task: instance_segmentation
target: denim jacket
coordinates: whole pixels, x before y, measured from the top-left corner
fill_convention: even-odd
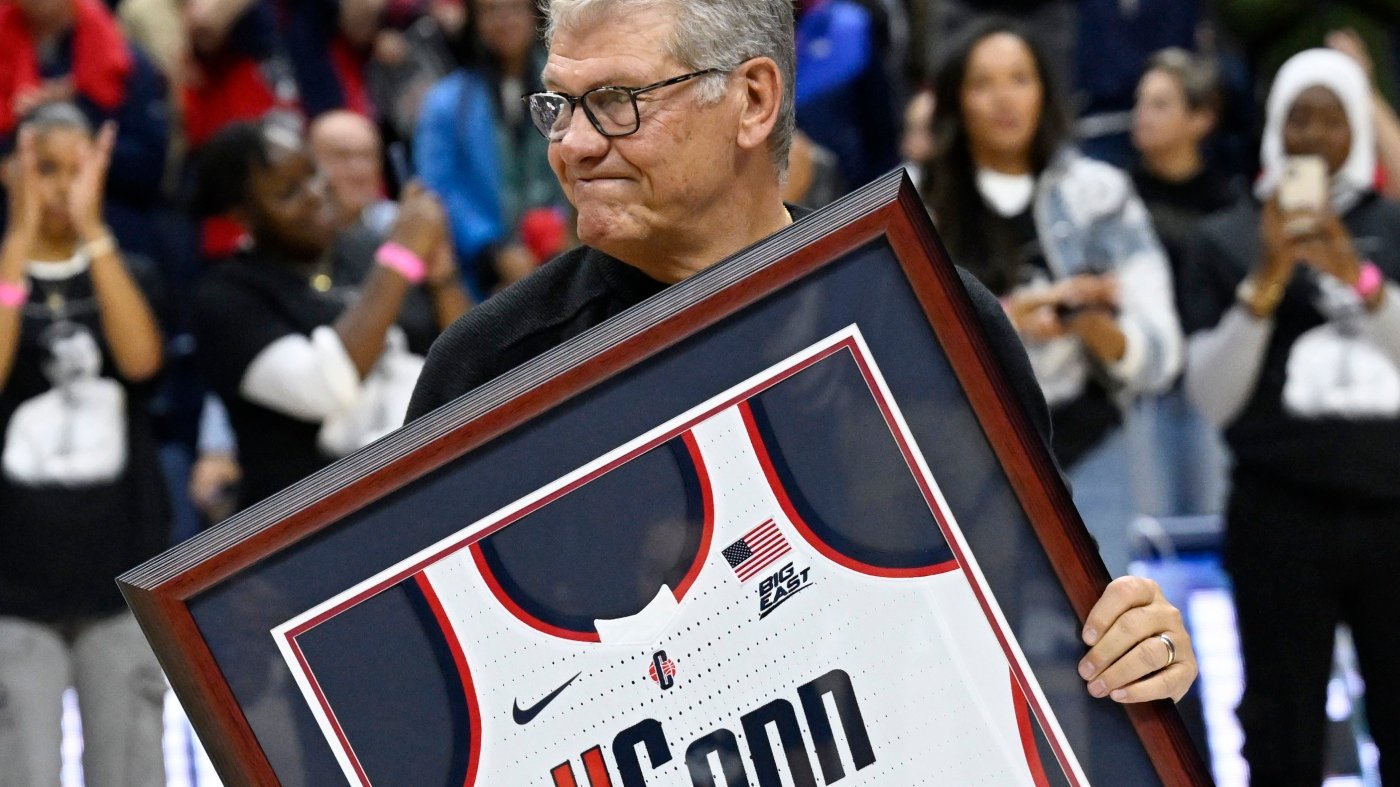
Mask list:
[[[1035,374],[1051,407],[1077,399],[1091,375],[1098,375],[1122,407],[1139,394],[1163,392],[1174,382],[1182,367],[1183,339],[1175,308],[1169,263],[1151,225],[1150,218],[1126,173],[1067,148],[1061,151],[1037,181],[1033,207],[1036,229],[1053,279],[1058,280],[1081,274],[1113,274],[1119,283],[1119,326],[1125,335],[1126,349],[1122,359],[1107,366],[1095,363],[1086,347],[1074,336],[1026,344]],[[1048,286],[1048,281],[1027,286]]]

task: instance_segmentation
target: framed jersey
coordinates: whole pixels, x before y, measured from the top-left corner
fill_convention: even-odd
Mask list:
[[[1128,707],[1090,698],[1076,674],[1079,623],[1108,580],[1043,444],[1014,395],[907,179],[894,174],[507,374],[121,578],[121,584],[222,776],[230,784],[657,786],[1208,784],[1208,778],[1169,702]]]

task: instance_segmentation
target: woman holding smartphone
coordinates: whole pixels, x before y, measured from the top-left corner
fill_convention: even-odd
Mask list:
[[[950,52],[935,78],[936,107],[933,122],[936,152],[926,166],[925,197],[955,262],[969,269],[1000,298],[1023,341],[1052,412],[1055,454],[1072,481],[1075,500],[1112,574],[1127,573],[1127,529],[1134,514],[1122,409],[1138,394],[1166,389],[1180,370],[1181,344],[1167,260],[1127,173],[1081,155],[1071,147],[1063,109],[1034,43],[1012,23],[992,18],[976,24]]]
[[[1400,290],[1400,207],[1374,193],[1376,159],[1366,76],[1354,62],[1336,51],[1316,49],[1297,54],[1282,66],[1269,96],[1257,196],[1208,221],[1184,270],[1182,319],[1189,332],[1186,390],[1200,410],[1223,431],[1235,458],[1226,517],[1225,563],[1234,587],[1247,686],[1238,712],[1246,735],[1244,750],[1255,784],[1317,784],[1321,781],[1326,701],[1336,625],[1349,624],[1365,681],[1369,728],[1380,750],[1382,782],[1400,784],[1400,627],[1395,626],[1400,590],[1394,575],[1400,560]]]

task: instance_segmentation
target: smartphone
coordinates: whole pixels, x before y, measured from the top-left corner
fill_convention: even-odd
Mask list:
[[[1279,207],[1285,215],[1286,227],[1290,235],[1306,234],[1316,229],[1315,213],[1323,210],[1327,203],[1329,187],[1326,161],[1318,155],[1287,156],[1277,192]]]

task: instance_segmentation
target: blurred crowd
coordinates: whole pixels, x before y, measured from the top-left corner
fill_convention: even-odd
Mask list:
[[[84,769],[90,784],[162,784],[159,733],[163,679],[111,580],[119,572],[295,482],[398,426],[429,345],[458,316],[575,244],[572,216],[523,98],[539,90],[546,55],[534,0],[0,0],[0,155],[5,159],[0,282],[0,785],[57,783],[60,695],[76,685],[85,723]],[[1112,574],[1127,571],[1133,517],[1224,516],[1224,560],[1235,586],[1248,687],[1239,712],[1256,784],[1317,784],[1333,629],[1348,622],[1368,684],[1370,725],[1392,779],[1400,751],[1400,642],[1392,624],[1400,593],[1386,576],[1400,549],[1400,207],[1400,123],[1392,107],[1400,81],[1400,2],[1257,0],[797,0],[797,127],[784,195],[789,202],[818,208],[902,164],[918,187],[951,255],[1003,300],[1053,412],[1055,453]]]

